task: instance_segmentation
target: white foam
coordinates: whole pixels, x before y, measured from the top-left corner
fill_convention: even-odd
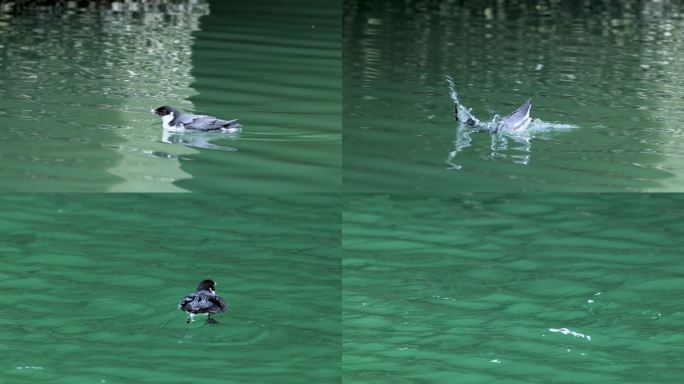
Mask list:
[[[583,338],[589,341],[591,341],[591,336],[589,335],[574,331],[571,330],[567,328],[558,328],[560,329],[553,328],[549,328],[549,331],[555,333],[560,333],[566,335],[571,335],[575,337]]]

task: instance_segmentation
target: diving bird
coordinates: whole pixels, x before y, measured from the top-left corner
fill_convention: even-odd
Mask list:
[[[455,109],[454,113],[456,120],[467,126],[492,132],[503,131],[508,131],[508,132],[525,130],[533,120],[530,116],[530,112],[532,104],[531,97],[517,109],[513,112],[497,121],[490,123],[483,122],[472,114],[470,109],[468,109],[460,103],[452,78],[447,75],[447,80],[450,90],[450,95],[455,105]]]
[[[216,295],[215,290],[216,283],[212,280],[206,279],[200,282],[195,292],[188,295],[181,300],[178,306],[179,310],[186,312],[189,316],[187,323],[194,321],[194,317],[198,315],[207,315],[207,323],[217,323],[217,321],[211,317],[213,313],[225,312],[227,306],[224,299]]]
[[[497,131],[521,131],[526,129],[532,121],[530,117],[530,112],[532,104],[531,98],[527,98],[529,99],[517,109],[515,111],[504,117],[493,126],[487,123],[483,123],[477,118],[471,114],[469,109],[467,109],[457,102],[455,105],[455,116],[457,121],[461,121],[464,125],[485,130],[496,132]]]
[[[200,115],[186,114],[175,108],[168,106],[162,106],[150,111],[156,114],[162,118],[162,127],[166,130],[172,132],[183,132],[187,130],[198,131],[219,131],[233,133],[241,131],[241,125],[237,123],[238,119],[229,120],[225,120],[210,116],[204,115]]]

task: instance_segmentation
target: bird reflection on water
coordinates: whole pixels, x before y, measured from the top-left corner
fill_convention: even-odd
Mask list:
[[[173,144],[179,144],[194,148],[218,150],[234,152],[238,150],[232,147],[224,146],[212,143],[214,141],[221,139],[233,139],[237,137],[237,134],[227,134],[219,132],[172,132],[165,130],[163,130],[161,141],[164,143]]]
[[[491,151],[489,156],[492,158],[504,158],[509,157],[514,163],[526,165],[531,161],[531,141],[535,136],[531,133],[522,133],[514,134],[502,131],[490,133],[491,143],[490,147]],[[483,131],[482,130],[459,124],[454,144],[454,149],[449,152],[447,160],[448,169],[458,170],[462,169],[462,165],[457,164],[455,160],[458,154],[472,145],[472,139],[471,134]],[[510,149],[512,149],[520,152],[509,156],[507,152],[509,148],[509,140],[518,145]]]

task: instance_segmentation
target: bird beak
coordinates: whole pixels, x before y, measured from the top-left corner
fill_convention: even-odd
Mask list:
[[[155,109],[151,109],[150,111],[151,113],[155,113]]]

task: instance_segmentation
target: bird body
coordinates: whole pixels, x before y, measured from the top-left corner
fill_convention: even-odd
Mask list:
[[[227,305],[224,299],[215,293],[215,289],[216,283],[212,280],[207,279],[200,282],[196,291],[184,297],[180,302],[178,306],[178,309],[185,312],[189,315],[188,322],[194,321],[194,317],[198,315],[207,315],[208,317],[207,322],[212,323],[216,321],[210,317],[213,313],[225,312]]]
[[[231,133],[239,132],[241,129],[241,124],[237,123],[238,119],[227,120],[205,115],[196,115],[183,113],[175,108],[167,106],[160,107],[150,111],[161,117],[163,129],[172,132],[185,132],[186,130],[197,131],[221,131]]]

